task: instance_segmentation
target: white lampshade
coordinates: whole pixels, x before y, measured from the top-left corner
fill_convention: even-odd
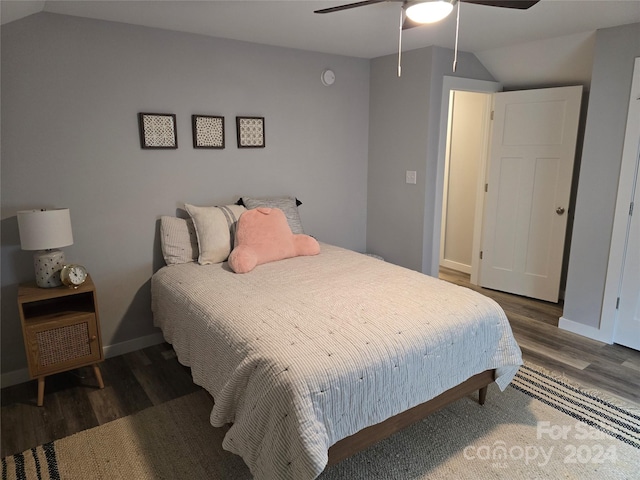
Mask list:
[[[73,244],[73,239],[69,209],[53,209],[51,210],[35,210],[21,211],[17,212],[17,216],[21,245],[22,250],[41,250],[54,249],[68,246]]]
[[[412,20],[418,23],[433,23],[441,20],[450,14],[453,9],[453,2],[448,0],[430,0],[432,1],[417,2],[407,7],[406,12],[407,16]]]
[[[60,271],[65,263],[65,257],[63,252],[56,249],[73,244],[73,240],[69,209],[55,209],[51,210],[33,210],[17,212],[17,217],[22,250],[36,250],[34,257],[34,266],[37,286],[43,288],[59,287],[62,283],[60,277]]]

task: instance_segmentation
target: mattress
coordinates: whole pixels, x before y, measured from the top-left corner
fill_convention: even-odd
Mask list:
[[[473,291],[362,254],[322,243],[319,256],[298,257],[262,265],[247,274],[234,274],[226,263],[202,266],[195,263],[166,266],[152,277],[152,307],[155,325],[162,329],[165,340],[173,345],[180,363],[190,367],[194,382],[203,387],[215,398],[210,420],[215,427],[231,424],[222,447],[242,457],[256,479],[314,479],[325,469],[329,447],[347,436],[428,400],[486,369],[496,369],[496,384],[504,390],[522,363],[521,354],[503,310],[492,300]]]

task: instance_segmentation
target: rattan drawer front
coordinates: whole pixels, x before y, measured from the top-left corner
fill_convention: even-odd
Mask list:
[[[96,318],[93,313],[77,313],[48,321],[41,321],[27,326],[26,331],[29,354],[31,358],[30,367],[32,376],[44,375],[95,362],[100,360],[100,348],[97,339]]]
[[[40,353],[39,363],[41,367],[44,367],[75,359],[79,357],[90,355],[91,351],[89,342],[88,327],[87,323],[79,323],[36,333],[36,337]]]

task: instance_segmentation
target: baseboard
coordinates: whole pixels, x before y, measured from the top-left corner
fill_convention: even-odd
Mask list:
[[[471,274],[471,266],[461,263],[446,259],[441,259],[440,264],[441,266],[457,271],[468,274]]]
[[[104,357],[109,358],[121,355],[135,351],[164,342],[163,334],[159,332],[153,334],[103,347]],[[28,368],[21,369],[5,373],[0,376],[0,387],[3,388],[26,382],[31,380]]]
[[[25,368],[13,371],[2,374],[0,378],[0,386],[3,388],[23,383],[30,380],[29,372],[28,368]]]
[[[588,338],[609,344],[613,344],[613,339],[610,334],[601,330],[601,329],[586,325],[561,317],[559,321],[558,327],[563,330],[578,334]]]
[[[162,343],[164,339],[161,332],[152,334],[123,342],[103,347],[105,358],[109,358],[121,355]]]

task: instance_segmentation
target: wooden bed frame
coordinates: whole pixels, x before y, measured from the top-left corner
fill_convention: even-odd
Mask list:
[[[354,434],[339,441],[328,449],[329,458],[327,467],[333,465],[353,455],[386,438],[408,426],[422,419],[449,404],[477,390],[479,391],[479,404],[484,405],[488,386],[495,380],[495,370],[491,369],[473,376],[464,382],[448,390],[427,402],[423,403],[390,418],[382,422],[363,429]]]

